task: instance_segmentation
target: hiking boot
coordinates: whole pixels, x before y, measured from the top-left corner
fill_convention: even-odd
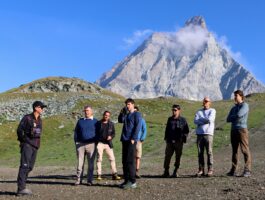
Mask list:
[[[102,180],[102,179],[101,175],[97,175],[96,181],[97,179],[98,181]]]
[[[22,190],[18,190],[17,192],[17,196],[27,195],[31,195],[32,193],[33,192],[29,189],[26,189],[26,188]]]
[[[174,170],[171,176],[172,178],[176,178],[180,176],[179,175],[177,171],[179,170],[175,169]]]
[[[168,178],[169,176],[169,171],[167,170],[165,170],[162,176],[164,178]]]
[[[120,180],[122,178],[116,174],[118,173],[116,173],[112,175],[112,180]]]
[[[209,177],[213,176],[213,170],[211,169],[209,170],[208,171],[207,176]]]
[[[232,171],[230,171],[225,175],[229,176],[233,176],[236,177],[237,176],[236,172],[231,170]]]
[[[242,176],[245,177],[250,177],[251,175],[250,171],[244,171]]]
[[[136,182],[134,183],[133,183],[129,181],[129,183],[128,181],[125,185],[124,184],[122,188],[125,189],[135,189],[137,186]]]

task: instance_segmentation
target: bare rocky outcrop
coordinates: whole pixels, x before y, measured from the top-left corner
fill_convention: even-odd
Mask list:
[[[43,117],[65,114],[63,115],[70,115],[72,114],[71,110],[75,107],[78,102],[82,100],[91,100],[104,99],[108,100],[113,99],[113,96],[104,94],[104,89],[95,84],[93,84],[77,78],[55,77],[49,77],[47,78],[40,79],[11,90],[7,92],[0,95],[0,123],[3,121],[13,121],[21,119],[25,114],[32,112],[32,103],[37,100],[43,101],[48,107],[43,114]]]
[[[19,88],[18,88],[16,92],[30,93],[35,92],[33,93],[44,92],[44,93],[51,92],[89,92],[98,93],[103,90],[102,89],[96,85],[77,78],[56,77],[50,77],[42,79],[41,79],[34,81],[31,83],[24,85],[23,85]]]

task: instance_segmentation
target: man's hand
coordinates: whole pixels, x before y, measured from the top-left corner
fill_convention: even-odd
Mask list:
[[[134,144],[136,142],[133,140],[131,140],[131,143]]]
[[[107,141],[113,140],[112,139],[112,138],[113,137],[109,136],[107,137]]]

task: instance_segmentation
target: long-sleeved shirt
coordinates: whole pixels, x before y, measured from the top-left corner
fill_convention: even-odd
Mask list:
[[[40,139],[42,131],[42,121],[40,117],[39,116],[37,120],[32,112],[31,114],[25,115],[20,122],[18,128],[17,127],[17,132],[18,140],[22,143],[27,143],[34,147],[38,149],[40,146]]]
[[[187,122],[185,118],[180,116],[177,118],[175,118],[172,116],[168,118],[166,127],[164,141],[165,139],[167,143],[172,143],[172,142],[181,140],[182,141],[186,141],[187,135],[188,137],[189,129]]]
[[[121,112],[118,118],[120,123],[123,123],[123,125],[121,137],[120,141],[127,141],[132,140],[137,141],[138,137],[138,134],[141,128],[141,114],[138,112],[131,112],[126,114],[122,113]]]
[[[77,123],[75,128],[74,139],[75,142],[90,143],[96,142],[97,141],[96,134],[96,127],[97,119],[93,118],[92,119],[88,118],[80,118]]]
[[[213,135],[214,133],[215,124],[216,110],[213,108],[206,109],[202,108],[203,109],[198,110],[195,115],[194,122],[197,126],[196,130],[196,134],[198,135],[202,134]]]
[[[115,136],[115,127],[113,122],[109,121],[107,123],[103,123],[102,119],[101,121],[96,122],[96,133],[98,140],[98,142],[103,142],[101,143],[107,144],[111,147],[109,148],[113,148],[112,140]],[[107,140],[109,135],[112,139],[111,140]]]
[[[141,128],[138,134],[138,141],[144,141],[146,137],[147,133],[147,129],[145,120],[142,118],[141,123]]]
[[[227,118],[227,122],[231,122],[232,124],[232,130],[237,129],[247,128],[247,123],[249,108],[248,104],[245,102],[243,102],[239,104],[235,104],[230,111]]]

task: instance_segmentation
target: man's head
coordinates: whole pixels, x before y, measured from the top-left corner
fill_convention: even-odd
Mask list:
[[[172,106],[172,114],[174,117],[178,117],[180,115],[181,109],[179,105],[175,104]]]
[[[38,112],[40,115],[43,111],[43,108],[46,108],[48,106],[44,104],[44,103],[40,101],[36,101],[32,104],[33,112]]]
[[[204,109],[209,109],[211,105],[211,101],[209,97],[204,97],[203,101],[203,105]]]
[[[139,111],[139,107],[138,106],[134,106],[135,111],[139,112],[137,111]]]
[[[128,110],[128,111],[133,112],[134,110],[135,101],[133,99],[129,98],[127,99],[126,99],[125,103]]]
[[[84,111],[86,119],[87,118],[89,118],[93,116],[93,111],[91,106],[86,105],[85,107],[84,105]]]
[[[242,103],[244,100],[244,95],[242,90],[236,90],[234,93],[234,99],[236,103]]]
[[[105,121],[109,121],[111,113],[109,112],[111,111],[104,111],[102,120]]]

